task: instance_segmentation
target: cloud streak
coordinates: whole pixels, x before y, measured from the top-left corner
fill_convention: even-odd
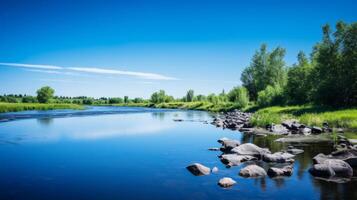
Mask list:
[[[19,63],[0,63],[0,65],[5,66],[24,68],[29,68],[33,70],[27,70],[29,71],[46,73],[59,74],[76,74],[72,71],[80,73],[101,74],[104,75],[114,75],[129,76],[143,79],[156,80],[179,80],[176,78],[167,76],[159,74],[154,73],[140,72],[128,71],[124,71],[112,69],[93,67],[66,67],[50,65],[27,64]]]

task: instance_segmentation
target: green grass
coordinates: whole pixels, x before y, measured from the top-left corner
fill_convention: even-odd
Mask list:
[[[84,107],[80,105],[74,104],[49,104],[31,103],[0,103],[0,113],[9,112],[15,112],[29,110],[44,110],[63,109],[83,109]]]
[[[321,126],[323,122],[328,122],[330,126],[335,127],[349,128],[353,129],[357,129],[357,108],[341,109],[336,109],[328,107],[314,106],[287,106],[283,107],[277,106],[260,109],[255,112],[251,121],[253,125],[262,127],[270,123],[280,123],[286,119],[296,119],[305,124],[312,126],[312,125]]]
[[[199,110],[215,112],[222,112],[232,110],[238,108],[238,106],[233,103],[229,102],[225,102],[214,104],[209,102],[203,101],[200,101],[196,102],[177,102],[161,103],[157,104],[149,103],[138,103],[118,104],[112,104],[116,106],[146,107],[160,108],[173,109],[180,109],[195,110]]]

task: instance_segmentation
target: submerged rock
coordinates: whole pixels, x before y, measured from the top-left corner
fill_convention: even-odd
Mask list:
[[[225,140],[221,142],[222,145],[221,150],[224,151],[229,151],[236,147],[240,145],[240,142],[237,140],[233,140],[227,139],[229,140]]]
[[[252,156],[246,155],[229,154],[225,154],[221,156],[221,162],[227,165],[227,167],[237,166],[241,164],[241,163],[246,161],[257,160],[257,158]]]
[[[213,151],[219,151],[221,149],[216,147],[210,147],[212,148],[208,148],[208,150]]]
[[[273,154],[264,154],[262,158],[263,161],[268,162],[272,162],[283,163],[287,162],[291,163],[294,162],[294,159],[291,159],[295,156],[289,153],[279,152],[277,152]]]
[[[288,148],[287,152],[294,155],[300,154],[304,152],[304,150],[295,148]]]
[[[216,167],[213,167],[211,171],[212,173],[216,173],[220,170]]]
[[[322,162],[323,163],[318,164],[314,164],[312,168],[309,169],[309,171],[313,176],[322,177],[339,177],[348,178],[352,177],[353,173],[353,170],[349,164],[342,160],[334,159],[327,159]]]
[[[225,188],[233,186],[235,183],[236,185],[236,181],[235,181],[231,178],[227,177],[223,177],[225,178],[220,179],[218,183],[219,186],[220,184],[220,186]]]
[[[209,175],[211,170],[207,167],[203,165],[198,163],[195,163],[186,167],[192,174],[196,176]]]
[[[259,157],[266,153],[270,153],[271,152],[267,149],[261,148],[255,145],[256,144],[248,143],[244,143],[246,144],[241,144],[241,145],[232,149],[231,151],[239,155],[244,155],[259,156]]]
[[[267,173],[270,177],[285,176],[291,176],[293,172],[293,167],[289,165],[287,166],[286,166],[282,168],[278,168],[272,167],[268,169]]]
[[[257,165],[249,165],[240,170],[239,175],[243,177],[263,177],[267,175],[266,171],[261,167]]]

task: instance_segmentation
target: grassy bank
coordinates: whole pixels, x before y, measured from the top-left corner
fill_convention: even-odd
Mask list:
[[[138,103],[118,104],[114,104],[117,106],[130,106],[145,107],[160,108],[179,109],[196,110],[200,110],[214,112],[222,112],[232,110],[238,108],[238,106],[230,102],[214,104],[209,102],[202,101],[199,101],[195,102],[177,102],[161,103],[157,104],[147,103]]]
[[[286,119],[296,119],[303,123],[311,126],[312,125],[321,126],[323,122],[328,122],[330,126],[354,129],[357,129],[357,108],[341,109],[336,109],[327,107],[313,106],[287,106],[281,107],[275,106],[261,109],[255,112],[251,121],[255,126],[263,127],[270,123],[280,123]]]
[[[49,104],[31,103],[0,103],[0,113],[9,112],[13,112],[29,110],[44,110],[63,109],[83,109],[84,107],[80,105],[74,104]]]

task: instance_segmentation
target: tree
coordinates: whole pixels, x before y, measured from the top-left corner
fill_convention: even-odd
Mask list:
[[[194,91],[191,89],[187,91],[186,97],[186,101],[188,102],[192,102],[194,99]]]
[[[259,51],[256,52],[253,57],[250,64],[242,73],[241,78],[242,83],[243,81],[243,86],[248,90],[250,98],[253,100],[257,99],[258,92],[263,90],[269,85],[274,85],[278,84],[282,86],[286,83],[286,71],[284,59],[285,53],[285,49],[279,47],[275,48],[272,52],[268,52],[266,44],[262,44]]]
[[[243,87],[234,87],[228,94],[228,98],[229,100],[237,105],[241,108],[243,108],[247,106],[249,102],[249,98],[247,89]]]
[[[298,64],[294,64],[292,68],[289,69],[287,79],[287,84],[285,89],[286,93],[289,103],[296,104],[302,104],[307,103],[311,101],[311,89],[312,91],[311,75],[312,67],[309,61],[303,52],[299,52],[298,57]]]
[[[151,99],[150,101],[155,104],[160,103],[166,102],[170,102],[174,100],[175,99],[171,96],[166,95],[165,91],[163,90],[159,90],[161,91],[156,92],[151,95]]]
[[[258,95],[257,102],[258,106],[263,107],[276,105],[280,105],[284,103],[283,89],[277,84],[278,85],[272,86],[268,85],[266,89],[259,92]]]
[[[124,102],[125,104],[129,103],[129,97],[128,96],[124,96]]]
[[[357,83],[356,79],[357,75],[357,23],[353,23],[349,25],[339,21],[336,25],[336,31],[332,33],[329,25],[325,25],[323,28],[323,37],[322,42],[319,43],[314,47],[313,58],[316,64],[313,71],[313,76],[314,80],[319,80],[314,83],[313,96],[316,103],[337,106],[357,105]]]
[[[38,90],[37,91],[37,98],[38,102],[43,103],[47,103],[49,102],[52,97],[53,99],[53,97],[55,90],[48,86],[44,86],[46,87],[43,87]]]

